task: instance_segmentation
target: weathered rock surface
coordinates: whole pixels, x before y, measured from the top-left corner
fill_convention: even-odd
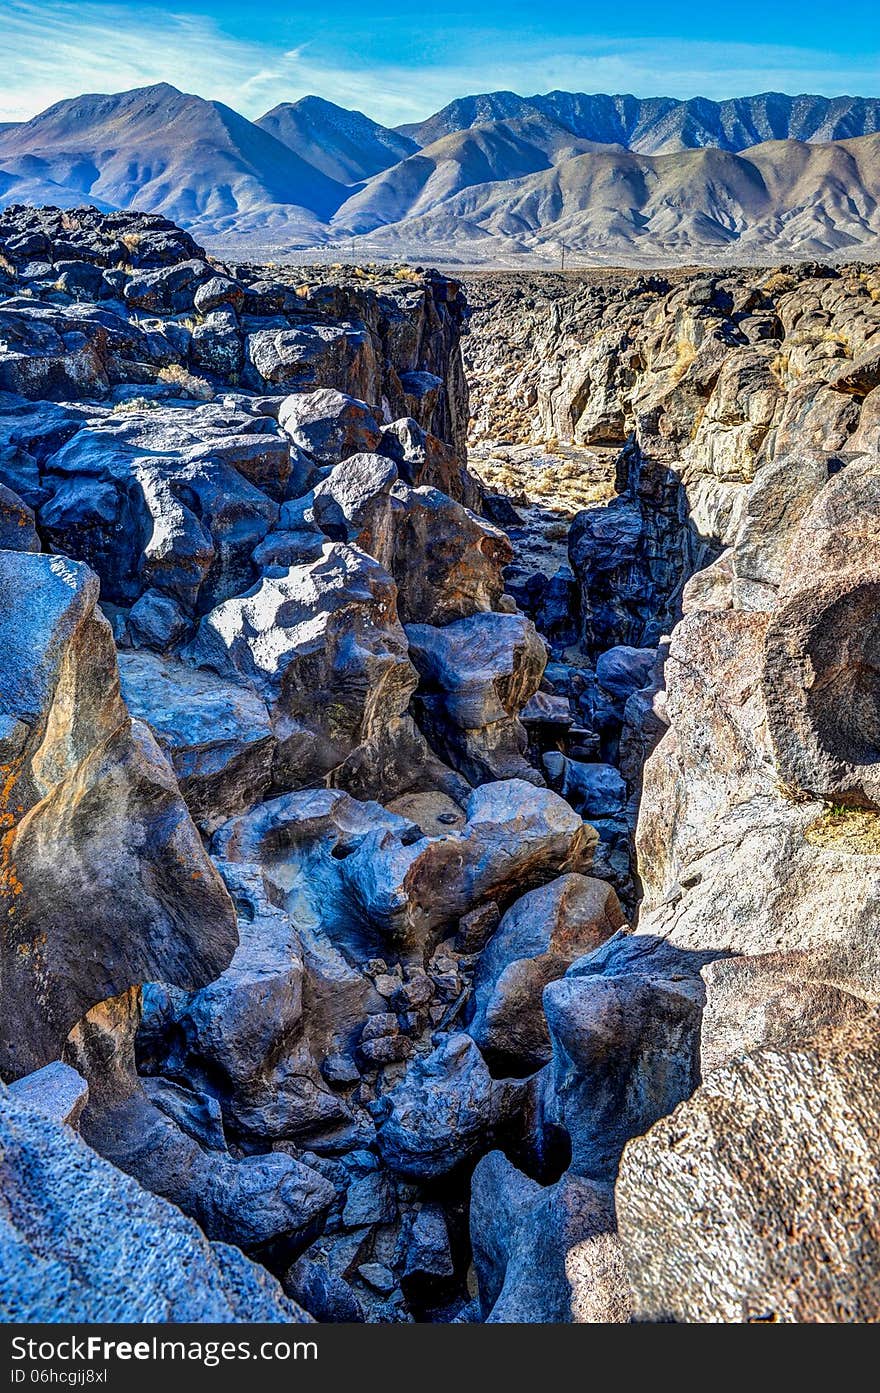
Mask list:
[[[613,1206],[616,1176],[639,1319],[871,1319],[870,1176],[875,1114],[867,1033],[880,992],[877,917],[877,348],[880,282],[869,268],[811,267],[652,276],[485,278],[467,352],[477,388],[472,431],[492,497],[485,502],[463,459],[467,404],[459,344],[466,314],[457,286],[434,273],[226,267],[156,220],[14,208],[0,220],[0,542],[1,882],[6,910],[0,1070],[46,1114],[76,1120],[87,1142],[217,1237],[258,1255],[321,1320],[628,1320],[631,1307]]]
[[[538,1068],[551,1057],[550,1037],[543,1010],[542,993],[546,984],[562,976],[573,961],[591,952],[623,925],[623,915],[616,895],[607,883],[570,873],[524,895],[509,909],[481,955],[474,978],[474,1013],[467,1030],[490,1059],[502,1061],[518,1073]]]
[[[620,1227],[638,1319],[691,1321],[872,1322],[877,1320],[876,1191],[878,1098],[877,1021],[875,1014],[839,1027],[790,1052],[764,1049],[714,1072],[694,1096],[625,1150],[616,1192]]]
[[[355,958],[384,947],[421,952],[473,908],[489,901],[508,903],[528,886],[548,880],[566,870],[587,868],[595,840],[594,834],[558,796],[516,779],[485,784],[471,793],[460,825],[428,837],[418,825],[373,803],[360,802],[339,791],[305,791],[274,799],[218,831],[214,849],[228,861],[260,864],[278,900],[317,923]]]
[[[65,1125],[47,1116],[0,1086],[0,1125],[3,1182],[0,1206],[0,1309],[6,1322],[138,1322],[142,1321],[295,1322],[309,1318],[283,1295],[275,1279],[233,1247],[208,1242],[197,1226],[174,1206],[149,1193],[98,1156]]]
[[[180,662],[147,652],[121,652],[119,659],[122,695],[133,715],[149,724],[160,746],[170,760],[186,803],[197,821],[208,823],[222,821],[256,802],[269,789],[275,743],[266,705],[250,688],[218,679],[211,672],[196,670]]]
[[[414,1061],[403,1080],[381,1100],[380,1124],[377,1136],[383,1158],[392,1170],[404,1176],[426,1180],[442,1176],[490,1149],[496,1136],[510,1127],[525,1102],[525,1086],[511,1080],[493,1080],[474,1042],[467,1034],[449,1035],[432,1054]]]
[[[489,779],[524,778],[538,784],[539,776],[526,760],[526,733],[516,716],[538,689],[546,661],[546,649],[532,623],[519,614],[476,614],[439,628],[422,624],[406,626],[411,656],[420,678],[415,706],[421,723],[434,749],[475,784]]]
[[[8,1095],[15,1103],[31,1109],[53,1121],[75,1126],[88,1099],[88,1083],[76,1070],[60,1061],[54,1061],[42,1068],[13,1082],[8,1088]]]
[[[269,572],[251,592],[227,601],[203,618],[196,638],[185,654],[188,661],[214,670],[219,676],[248,683],[268,706],[275,742],[272,777],[277,786],[296,788],[332,775],[344,782],[346,770],[368,761],[380,769],[417,682],[396,610],[396,590],[390,577],[372,558],[352,547],[328,543],[316,563]]]
[[[9,1077],[27,1073],[57,1057],[68,1032],[93,1005],[148,977],[161,974],[185,987],[207,981],[226,965],[237,941],[231,903],[190,819],[171,770],[146,728],[131,721],[120,695],[116,658],[109,627],[96,608],[98,584],[87,568],[66,558],[0,551],[2,607],[3,830],[0,884],[6,915],[2,992],[2,1067]],[[82,915],[88,905],[88,953],[81,950]]]
[[[554,1185],[542,1186],[516,1169],[500,1151],[493,1151],[480,1161],[473,1175],[471,1231],[483,1318],[490,1323],[627,1323],[630,1318],[630,1294],[628,1278],[615,1228],[613,1187],[606,1182],[590,1181],[568,1174]]]

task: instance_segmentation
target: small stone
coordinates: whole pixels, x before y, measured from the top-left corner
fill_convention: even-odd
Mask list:
[[[435,988],[431,978],[426,974],[420,972],[398,987],[393,996],[393,1004],[401,1010],[419,1009],[428,1005],[433,999],[435,995]]]
[[[500,922],[501,916],[498,905],[492,900],[463,916],[459,922],[458,931],[455,942],[458,949],[467,953],[478,953],[483,949]]]
[[[394,1221],[397,1211],[395,1202],[386,1177],[382,1172],[375,1171],[355,1181],[348,1190],[342,1217],[343,1227],[352,1229],[372,1224],[390,1223]]]
[[[367,1041],[359,1046],[362,1056],[368,1061],[379,1066],[402,1061],[410,1057],[414,1048],[411,1040],[404,1036],[400,1035],[393,1037],[384,1037]]]
[[[389,1013],[376,1013],[368,1018],[362,1030],[360,1040],[361,1044],[384,1037],[393,1036],[399,1033],[399,1024],[395,1014]]]
[[[461,990],[462,982],[457,972],[439,972],[431,975],[440,998],[445,1001],[451,1001],[455,999]]]
[[[375,977],[374,984],[377,991],[380,995],[386,998],[390,998],[397,990],[400,985],[399,981],[396,977],[386,973],[381,973]]]
[[[393,1291],[397,1284],[393,1272],[384,1264],[372,1262],[360,1265],[357,1270],[360,1277],[371,1287],[382,1294],[388,1294]]]
[[[335,1054],[327,1057],[321,1064],[321,1072],[326,1081],[332,1085],[343,1085],[357,1082],[361,1076],[354,1061],[347,1056],[340,1054]]]

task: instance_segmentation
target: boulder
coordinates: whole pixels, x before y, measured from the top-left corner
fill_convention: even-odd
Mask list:
[[[625,1142],[641,1133],[692,1093],[699,1080],[700,1019],[705,990],[698,971],[711,955],[686,954],[661,940],[618,933],[597,950],[572,964],[565,976],[546,985],[542,998],[552,1047],[552,1060],[543,1079],[543,1121],[568,1133],[571,1145],[571,1173],[596,1179],[613,1180]]]
[[[211,272],[207,263],[199,259],[193,259],[155,270],[139,270],[128,279],[123,289],[123,294],[126,304],[131,308],[167,314],[181,313],[192,309],[197,286],[211,279]]]
[[[623,706],[631,695],[647,685],[656,660],[656,649],[617,645],[600,654],[596,662],[596,678],[600,685],[619,705]]]
[[[342,460],[314,490],[312,506],[305,518],[313,518],[330,539],[352,543],[376,558],[393,576],[398,588],[398,606],[402,622],[417,621],[440,625],[498,606],[503,590],[503,568],[513,554],[505,535],[435,488],[414,488],[398,479],[394,462],[379,454],[357,454]]]
[[[148,589],[173,599],[188,614],[206,609],[252,584],[256,571],[251,555],[278,518],[278,502],[290,472],[289,449],[270,420],[215,403],[196,408],[175,406],[96,414],[46,461],[45,495],[37,513],[53,547],[88,563],[101,578],[103,600],[129,607]]]
[[[216,275],[200,284],[194,293],[194,307],[199,314],[207,316],[225,304],[238,311],[243,307],[245,296],[245,288],[237,281],[223,275]]]
[[[245,359],[247,380],[260,391],[273,386],[306,391],[315,388],[330,388],[370,402],[379,399],[379,373],[375,350],[370,334],[363,325],[348,323],[331,324],[299,322],[288,327],[260,329],[247,335],[245,342]]]
[[[19,313],[7,303],[0,312],[0,390],[33,400],[68,401],[87,396],[100,399],[106,395],[109,385],[106,364],[106,338],[97,325],[76,327],[61,313],[43,307],[43,313]]]
[[[520,614],[479,613],[440,628],[422,624],[409,624],[406,631],[411,657],[421,677],[416,700],[416,713],[434,749],[475,784],[491,779],[524,778],[537,784],[541,778],[525,759],[527,740],[517,715],[538,689],[546,662],[546,649],[533,624]]]
[[[370,407],[364,402],[326,385],[314,391],[298,392],[286,398],[281,404],[278,415],[279,424],[293,443],[321,464],[335,464],[353,455],[374,451],[381,441],[380,429]]]
[[[0,550],[25,551],[41,551],[41,545],[35,529],[33,511],[13,490],[0,483]]]
[[[569,758],[556,751],[550,751],[544,757],[543,762],[550,783],[584,816],[592,820],[620,816],[627,799],[626,784],[615,766],[601,763],[590,763]]]
[[[424,429],[413,418],[403,418],[382,428],[378,451],[395,461],[401,479],[414,487],[434,487],[477,513],[482,510],[481,490],[453,446]],[[497,523],[499,519],[489,519]]]
[[[526,888],[542,883],[565,871],[587,869],[596,836],[558,796],[515,779],[483,785],[470,795],[459,825],[448,824],[440,835],[427,836],[415,823],[373,803],[358,801],[337,790],[302,791],[274,799],[220,828],[213,841],[214,853],[232,862],[259,865],[279,904],[286,904],[299,923],[317,927],[354,962],[360,963],[385,948],[418,959],[470,910],[495,900],[506,906]]]
[[[203,1147],[193,1135],[193,1126],[180,1127],[168,1108],[156,1107],[135,1073],[134,1040],[140,1016],[140,993],[134,990],[91,1010],[71,1035],[66,1052],[89,1083],[89,1101],[79,1123],[84,1137],[102,1156],[195,1219],[208,1237],[234,1243],[247,1251],[306,1242],[323,1221],[336,1193],[320,1174],[281,1152],[232,1158],[224,1148]]]
[[[606,883],[578,874],[568,874],[524,895],[507,911],[479,958],[474,978],[474,1013],[467,1028],[488,1060],[511,1072],[524,1073],[539,1068],[551,1058],[550,1038],[542,1005],[542,992],[547,983],[561,977],[572,962],[595,949],[623,925],[623,915],[614,890]]]
[[[22,1105],[54,1121],[75,1127],[88,1099],[88,1083],[74,1068],[57,1060],[15,1081],[9,1086],[8,1095],[15,1104]]]
[[[145,591],[130,609],[127,622],[127,634],[133,646],[153,649],[160,653],[164,652],[180,643],[187,635],[190,629],[190,622],[179,604],[172,598],[152,589]]]
[[[525,1100],[525,1085],[511,1080],[493,1080],[473,1040],[463,1033],[447,1036],[431,1054],[414,1059],[402,1080],[379,1100],[377,1141],[384,1162],[394,1173],[426,1182],[444,1176],[489,1150],[496,1136],[508,1130],[521,1113]]]
[[[343,766],[368,762],[375,770],[375,792],[383,786],[382,770],[418,679],[407,657],[406,637],[397,617],[394,582],[373,559],[348,545],[326,544],[318,561],[269,573],[252,589],[220,605],[202,619],[196,637],[183,654],[188,662],[213,669],[221,678],[247,683],[267,705],[275,739],[273,780],[278,787],[296,788],[332,776],[338,782],[344,781]]]
[[[305,948],[288,915],[268,901],[258,866],[219,862],[240,912],[240,945],[229,967],[213,982],[194,994],[184,994],[156,985],[145,988],[145,1019],[138,1045],[153,1067],[185,1080],[197,1091],[218,1092],[226,1123],[236,1135],[250,1134],[259,1139],[307,1135],[346,1126],[352,1121],[344,1102],[326,1086],[315,1059],[335,1049],[349,1047],[372,1001],[368,983],[338,962],[331,980],[322,983],[321,972],[331,965],[326,955],[320,960],[310,937]],[[336,991],[332,1014],[322,1008],[322,991]],[[303,1020],[303,989],[310,997],[309,1022]]]

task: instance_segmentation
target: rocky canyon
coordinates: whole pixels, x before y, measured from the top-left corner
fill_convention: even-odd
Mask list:
[[[224,260],[159,213],[10,204],[0,216],[0,1310],[6,1321],[423,1323],[872,1322],[880,1318],[880,1036],[880,271],[868,264],[443,274],[405,264],[294,266]],[[388,158],[407,163],[416,133],[399,131]]]

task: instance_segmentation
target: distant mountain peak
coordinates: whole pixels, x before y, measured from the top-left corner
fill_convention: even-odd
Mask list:
[[[880,98],[766,93],[720,101],[557,91],[526,97],[504,90],[461,97],[416,126],[392,129],[313,93],[279,104],[254,123],[228,106],[162,82],[118,93],[84,94],[57,103],[30,121],[0,126],[0,204],[30,201],[160,212],[225,249],[299,249],[368,236],[363,254],[439,260],[546,254],[563,241],[570,251],[605,261],[616,258],[653,262],[729,255],[827,256],[842,248],[878,248],[880,230]]]
[[[397,132],[382,126],[361,112],[344,108],[317,96],[307,95],[291,103],[280,103],[255,123],[329,177],[348,184],[357,184],[390,167],[417,149],[415,142]]]

